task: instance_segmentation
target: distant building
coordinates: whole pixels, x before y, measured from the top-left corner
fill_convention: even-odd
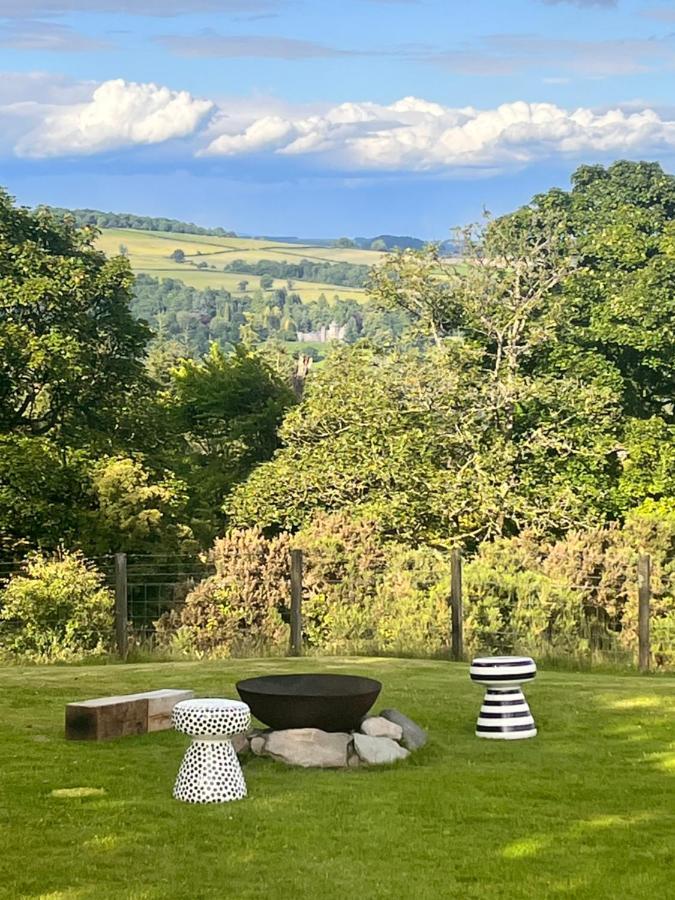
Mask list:
[[[303,342],[314,342],[325,343],[333,341],[343,341],[346,330],[346,325],[339,326],[334,320],[327,326],[322,326],[319,330],[311,332],[297,332],[297,340]]]

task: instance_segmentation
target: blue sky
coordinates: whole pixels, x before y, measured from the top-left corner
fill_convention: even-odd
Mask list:
[[[254,234],[361,235],[389,232],[442,238],[451,227],[477,217],[484,206],[501,213],[554,184],[565,185],[577,164],[623,158],[660,160],[669,171],[675,169],[675,4],[657,0],[476,0],[461,3],[433,0],[125,0],[0,0],[0,180],[21,202],[84,206],[186,218]]]

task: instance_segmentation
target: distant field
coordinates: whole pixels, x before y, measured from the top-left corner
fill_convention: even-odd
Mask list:
[[[105,229],[96,243],[109,256],[118,254],[122,245],[128,249],[129,259],[135,272],[147,274],[157,278],[176,278],[191,286],[199,288],[218,287],[239,293],[237,286],[242,279],[248,281],[248,293],[259,286],[259,276],[224,272],[223,267],[238,258],[254,263],[261,259],[273,259],[292,263],[304,258],[312,261],[333,263],[342,262],[371,266],[381,259],[381,253],[356,249],[323,248],[250,239],[140,231],[128,229]],[[295,280],[292,289],[306,301],[316,299],[323,292],[330,301],[335,293],[344,298],[365,299],[365,290],[358,288]],[[189,261],[205,262],[218,268],[198,269],[186,263],[176,263],[169,257],[177,249],[182,249]],[[273,287],[286,287],[286,281],[277,280]]]

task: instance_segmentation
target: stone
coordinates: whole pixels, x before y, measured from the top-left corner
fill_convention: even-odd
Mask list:
[[[363,720],[360,730],[364,734],[376,737],[387,737],[399,742],[403,734],[403,730],[401,726],[381,716],[372,716]]]
[[[265,748],[266,740],[262,735],[255,735],[249,740],[250,749],[256,756],[262,756]]]
[[[405,758],[409,755],[409,751],[390,738],[386,737],[375,737],[358,733],[354,733],[354,745],[357,753],[363,763],[370,765],[389,764]]]
[[[398,725],[402,728],[402,742],[405,747],[412,751],[418,750],[426,744],[428,739],[427,732],[418,725],[411,719],[396,709],[385,709],[380,712],[380,716]]]
[[[235,752],[239,755],[250,751],[250,741],[248,735],[241,733],[234,736],[230,739]]]
[[[269,734],[265,743],[264,754],[287,764],[305,767],[338,768],[347,766],[348,746],[352,737],[345,733],[331,733],[313,728],[302,728],[274,731]]]

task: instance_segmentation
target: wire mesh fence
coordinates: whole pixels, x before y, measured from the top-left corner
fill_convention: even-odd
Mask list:
[[[153,650],[163,617],[178,612],[190,591],[200,582],[215,572],[214,564],[206,558],[198,556],[178,556],[166,554],[118,554],[116,559],[110,556],[105,572],[108,583],[116,594],[116,618],[124,617],[126,624],[117,622],[117,635],[121,629],[126,630],[127,642],[134,646],[142,646]]]
[[[476,655],[526,655],[572,667],[592,667],[603,664],[624,667],[675,669],[675,614],[664,615],[658,601],[653,607],[647,566],[647,582],[638,569],[624,574],[620,591],[606,574],[586,576],[582,583],[564,584],[565,603],[551,604],[551,598],[533,590],[531,602],[509,608],[510,598],[503,597],[504,583],[485,581],[480,587],[488,601],[484,606],[462,584],[462,556],[453,552],[451,584],[448,597],[446,655],[460,660]],[[180,624],[186,598],[197,585],[215,573],[214,563],[207,557],[158,554],[118,554],[91,558],[86,563],[96,570],[115,599],[115,619],[100,627],[99,646],[126,657],[128,651],[140,648],[150,652],[162,648],[162,639]],[[303,586],[303,552],[295,550],[289,560],[289,597],[285,617],[288,627],[288,648],[297,656],[307,648],[307,635],[303,631],[302,605],[308,591]],[[0,644],[10,645],[27,628],[25,620],[4,615],[0,599]],[[29,626],[34,630],[57,633],[64,624],[58,605],[53,604]],[[0,560],[0,595],[11,577],[25,573],[25,560]],[[502,600],[509,613],[494,618]],[[438,655],[438,647],[430,647],[427,655]],[[412,654],[424,655],[425,649],[418,647]],[[371,652],[379,649],[370,644]]]

